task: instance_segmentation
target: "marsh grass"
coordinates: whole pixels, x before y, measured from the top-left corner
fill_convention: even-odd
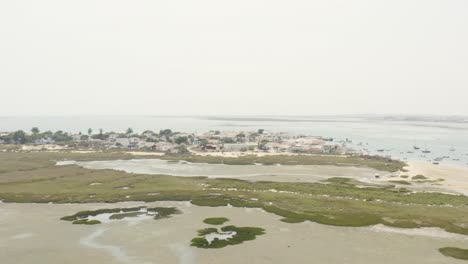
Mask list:
[[[280,216],[284,221],[293,223],[307,220],[325,224],[359,226],[381,223],[386,225],[426,227],[439,227],[453,233],[468,234],[468,197],[461,195],[451,195],[440,193],[413,193],[403,188],[385,187],[356,187],[353,182],[338,178],[322,183],[254,182],[230,179],[209,179],[202,177],[179,177],[160,175],[131,174],[113,170],[93,170],[81,168],[77,166],[55,166],[55,160],[96,160],[122,158],[121,154],[100,153],[95,155],[81,154],[38,152],[34,153],[0,153],[0,166],[5,172],[0,174],[0,199],[5,202],[68,203],[92,203],[99,202],[110,203],[128,201],[127,195],[134,201],[151,202],[158,201],[189,201],[193,204],[201,206],[224,206],[231,205],[236,207],[260,208]],[[117,215],[122,208],[94,212],[84,211],[61,219],[68,221],[76,221],[89,215],[109,212]],[[117,186],[134,186],[128,190],[116,189]],[[88,186],[94,182],[100,182],[100,185]],[[393,223],[381,219],[394,219]],[[214,197],[213,192],[219,194]]]
[[[450,257],[456,258],[457,259],[468,260],[468,249],[464,249],[452,247],[443,247],[445,248],[440,248],[439,251],[440,252],[444,255]]]
[[[339,177],[331,177],[333,178],[329,178],[324,181],[325,182],[333,183],[338,184],[350,184],[352,180],[351,178]]]
[[[375,156],[360,156],[348,155],[344,156],[332,155],[277,155],[263,156],[249,155],[237,157],[203,156],[197,155],[166,155],[158,157],[158,158],[170,161],[186,161],[194,163],[224,164],[231,165],[253,165],[257,163],[265,165],[275,165],[279,164],[284,165],[323,165],[344,166],[367,167],[385,171],[395,172],[403,169],[403,167],[407,165],[403,162]]]
[[[76,224],[93,225],[100,224],[102,223],[98,220],[93,220],[81,219],[79,220],[73,221],[72,224]]]
[[[218,233],[218,232],[217,228],[204,228],[206,229],[201,229],[197,231],[199,236],[203,236],[213,233]]]
[[[212,225],[221,225],[228,221],[229,221],[229,219],[224,217],[217,217],[213,218],[207,218],[203,220],[204,223]]]
[[[411,183],[407,181],[403,180],[391,180],[388,182],[393,183],[405,185],[411,185]]]
[[[265,234],[265,230],[263,228],[253,227],[238,227],[231,225],[220,228],[222,232],[235,232],[233,237],[225,240],[216,238],[210,243],[203,237],[198,237],[191,240],[191,246],[202,248],[222,248],[231,245],[235,245],[240,244],[246,241],[254,240],[257,236]],[[197,231],[199,236],[204,236],[213,233],[219,233],[216,228],[208,228]]]
[[[428,178],[423,175],[419,174],[410,178],[413,180],[427,180]]]
[[[147,207],[143,206],[138,206],[140,207],[120,208],[104,209],[92,210],[80,211],[73,215],[67,216],[62,217],[61,220],[69,221],[73,221],[73,224],[85,224],[89,223],[87,219],[90,216],[96,216],[101,214],[110,213],[116,213],[109,217],[109,219],[120,220],[129,217],[136,217],[142,215],[146,215],[150,212],[154,212],[158,213],[153,218],[157,220],[159,219],[168,218],[175,214],[179,214],[182,212],[174,207],[161,207],[147,208],[147,212],[140,212],[140,210]]]
[[[117,220],[127,218],[133,217],[137,217],[143,214],[147,214],[143,212],[128,212],[130,213],[126,213],[114,214],[109,217],[109,219]]]
[[[139,206],[141,207],[121,208],[103,209],[82,211],[78,212],[73,215],[67,216],[62,217],[61,220],[70,221],[78,220],[84,218],[86,218],[90,216],[95,216],[106,213],[110,213],[131,212],[138,211],[141,209],[146,207],[143,206]]]
[[[155,219],[159,219],[168,218],[176,214],[181,214],[182,212],[178,209],[174,207],[155,207],[153,208],[148,208],[147,211],[150,212],[155,212],[158,214],[153,218]]]

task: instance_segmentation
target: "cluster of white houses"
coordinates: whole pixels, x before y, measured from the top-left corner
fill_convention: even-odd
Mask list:
[[[181,149],[197,151],[214,152],[262,152],[285,153],[338,154],[344,153],[347,150],[341,145],[336,143],[331,139],[315,136],[300,135],[282,132],[269,132],[261,130],[255,132],[249,131],[242,132],[236,131],[212,131],[199,134],[174,132],[168,130],[157,133],[150,131],[146,131],[140,134],[132,133],[125,134],[119,133],[112,133],[88,135],[78,134],[70,134],[70,141],[64,143],[77,146],[86,146],[92,148],[104,148],[109,149],[116,148],[142,150],[169,153],[179,153]],[[32,144],[43,145],[54,144],[58,143],[51,137],[40,137],[31,141]],[[5,144],[5,141],[0,141],[0,144]]]

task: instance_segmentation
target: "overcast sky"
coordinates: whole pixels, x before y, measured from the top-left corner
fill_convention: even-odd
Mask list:
[[[377,113],[430,114],[468,114],[468,0],[344,0],[340,1],[286,0],[143,0],[133,1],[111,0],[82,0],[78,1],[56,0],[6,0],[0,2],[0,115],[145,114],[151,115],[166,114],[295,115]]]

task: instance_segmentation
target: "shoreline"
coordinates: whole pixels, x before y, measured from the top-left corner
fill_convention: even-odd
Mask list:
[[[464,195],[468,195],[468,167],[459,166],[450,164],[450,165],[443,164],[435,165],[429,162],[425,161],[412,160],[407,162],[408,166],[404,167],[409,171],[405,172],[411,176],[419,175],[423,175],[427,177],[431,180],[445,179],[438,183],[442,186],[456,191]]]

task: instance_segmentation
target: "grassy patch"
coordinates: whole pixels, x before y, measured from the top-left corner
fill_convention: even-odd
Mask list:
[[[191,201],[194,205],[207,206],[225,206],[229,204],[236,207],[261,208],[281,216],[284,221],[293,223],[307,220],[325,224],[349,226],[360,226],[378,223],[394,226],[439,227],[453,233],[468,234],[468,197],[460,195],[451,195],[440,193],[414,193],[402,188],[384,187],[358,187],[352,182],[338,178],[327,182],[308,183],[276,182],[251,182],[234,179],[209,179],[201,177],[178,177],[159,175],[132,174],[113,170],[93,170],[72,166],[55,166],[55,160],[106,159],[121,158],[116,154],[101,153],[97,155],[62,153],[20,153],[14,152],[0,153],[0,167],[6,171],[0,174],[0,199],[5,202],[66,203],[111,203],[131,200],[144,202],[165,201]],[[69,221],[75,221],[93,214],[108,213],[116,214],[139,211],[139,209],[118,208],[101,211],[84,211],[61,219]],[[129,190],[116,189],[120,186],[133,186]],[[103,184],[89,186],[93,181]],[[393,219],[390,223],[381,219]],[[173,209],[161,209],[167,211]]]
[[[181,211],[178,209],[174,207],[157,207],[153,208],[148,208],[147,211],[150,212],[155,212],[158,214],[153,218],[155,219],[159,219],[168,218],[173,215],[176,214],[181,214]]]
[[[191,245],[196,247],[203,248],[222,248],[231,245],[235,245],[243,243],[245,241],[254,240],[257,236],[265,234],[265,230],[261,228],[255,227],[237,227],[232,225],[220,228],[222,232],[235,232],[232,238],[224,240],[215,238],[210,244],[204,237],[197,237],[191,240]],[[213,233],[219,233],[216,228],[206,228],[208,229],[199,230],[198,232],[199,236],[207,235]]]
[[[200,236],[204,236],[212,233],[216,233],[219,231],[215,228],[204,228],[206,229],[202,229],[198,230],[198,235]]]
[[[440,248],[439,250],[442,254],[446,256],[455,258],[457,259],[468,260],[468,249],[463,249],[452,247],[443,247],[445,248]]]
[[[204,223],[212,225],[221,225],[228,221],[229,221],[229,219],[224,217],[218,217],[214,218],[207,218],[203,220]]]
[[[140,215],[145,214],[144,212],[128,212],[130,213],[126,213],[114,214],[109,217],[109,219],[117,220],[132,217],[136,217]]]
[[[93,220],[81,219],[79,220],[73,221],[72,224],[78,224],[91,225],[100,224],[102,223],[98,220]]]
[[[144,206],[140,207],[122,208],[103,209],[93,210],[80,211],[73,215],[67,216],[62,217],[61,220],[69,221],[73,221],[89,217],[90,216],[96,216],[100,214],[108,213],[112,213],[129,212],[138,211],[142,208],[144,208]]]
[[[405,185],[411,185],[411,183],[407,181],[403,180],[391,180],[388,182],[393,183]]]
[[[349,183],[353,180],[351,178],[339,177],[331,177],[333,178],[329,178],[324,181],[327,182],[338,184],[351,184]]]
[[[209,242],[203,237],[196,237],[191,240],[191,246],[194,246],[200,248],[207,248],[209,246]]]
[[[147,208],[147,212],[139,211],[142,209],[147,207],[141,205],[140,207],[120,208],[105,209],[91,210],[81,211],[73,215],[67,216],[62,217],[61,220],[69,221],[73,221],[73,224],[86,224],[88,223],[86,218],[90,216],[95,216],[106,213],[116,213],[109,217],[109,219],[118,220],[123,219],[129,217],[136,217],[143,214],[147,215],[149,211],[158,213],[154,217],[154,219],[159,219],[168,218],[174,214],[179,214],[182,212],[174,207],[163,207]]]
[[[429,179],[423,175],[419,174],[410,178],[413,180],[424,180]]]
[[[373,168],[378,170],[394,172],[401,170],[407,165],[404,162],[393,160],[387,158],[375,156],[359,156],[349,155],[345,156],[329,155],[277,155],[263,156],[249,155],[237,157],[204,156],[203,156],[199,155],[164,155],[157,158],[172,161],[178,161],[182,160],[194,163],[225,164],[230,165],[252,165],[256,164],[273,165],[279,164],[284,165],[323,165],[346,166],[366,167]]]

